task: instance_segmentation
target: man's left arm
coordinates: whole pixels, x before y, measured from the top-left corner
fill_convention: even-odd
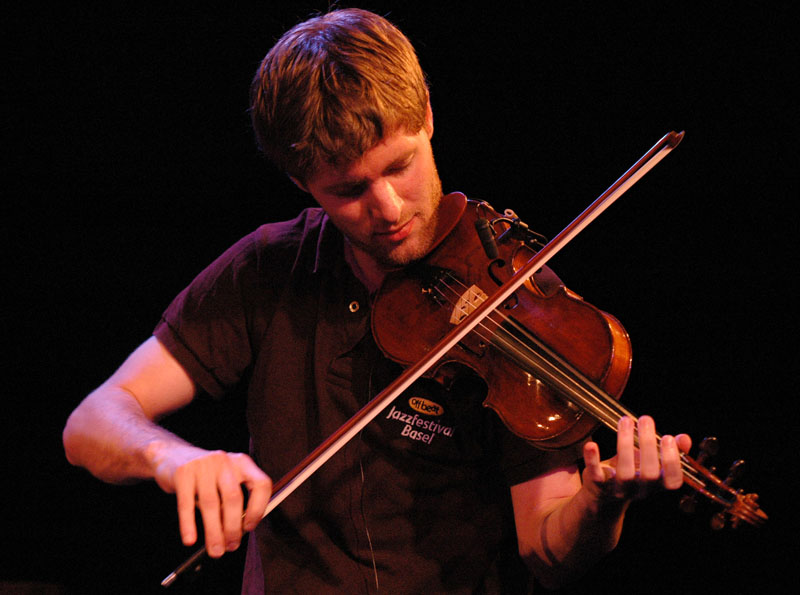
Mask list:
[[[541,584],[549,588],[556,588],[577,578],[617,545],[626,511],[632,500],[642,498],[656,489],[678,489],[683,483],[679,451],[689,451],[692,442],[687,435],[663,436],[659,444],[652,418],[644,416],[635,424],[631,418],[622,418],[618,424],[616,457],[601,462],[598,445],[588,441],[583,448],[585,468],[581,475],[576,467],[557,469],[511,487],[511,492],[520,554]],[[638,428],[639,448],[633,445]]]

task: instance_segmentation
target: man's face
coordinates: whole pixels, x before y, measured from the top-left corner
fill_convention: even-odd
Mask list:
[[[360,266],[383,272],[406,265],[424,256],[432,245],[442,191],[431,148],[432,122],[412,136],[404,132],[396,132],[365,153],[359,161],[340,167],[326,164],[320,167],[309,181],[303,185],[312,195],[350,242]]]

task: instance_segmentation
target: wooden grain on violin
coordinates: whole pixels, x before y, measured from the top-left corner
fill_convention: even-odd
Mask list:
[[[628,335],[616,319],[587,303],[561,285],[548,295],[537,285],[535,277],[453,349],[442,357],[429,375],[450,378],[455,364],[460,364],[474,371],[485,380],[489,388],[485,405],[493,409],[515,434],[544,448],[558,448],[568,446],[586,438],[599,422],[556,387],[563,382],[587,384],[618,398],[628,379],[631,363],[631,349]],[[527,261],[535,253],[521,241],[506,241],[499,245],[499,260],[490,261],[476,236],[474,222],[488,207],[470,200],[458,224],[424,261],[386,280],[375,300],[372,319],[374,337],[378,345],[388,357],[404,365],[417,361],[432,349],[453,325],[461,321],[481,301],[515,273],[514,262]],[[465,202],[464,195],[454,194],[445,198],[450,202]]]

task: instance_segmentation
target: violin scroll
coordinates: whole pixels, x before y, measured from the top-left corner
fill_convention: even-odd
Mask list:
[[[742,522],[758,527],[764,524],[768,517],[758,505],[758,495],[754,493],[745,493],[740,489],[735,489],[733,485],[742,475],[745,464],[743,460],[737,460],[731,466],[725,480],[721,480],[715,475],[716,467],[706,467],[706,462],[718,452],[717,438],[708,437],[701,442],[697,459],[693,459],[687,455],[683,455],[684,475],[686,484],[696,491],[683,497],[680,502],[680,508],[687,513],[695,513],[697,502],[697,494],[701,494],[723,508],[713,516],[710,522],[712,529],[719,530],[729,525],[736,529]]]

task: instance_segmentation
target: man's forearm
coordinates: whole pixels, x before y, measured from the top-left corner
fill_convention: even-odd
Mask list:
[[[63,440],[67,459],[74,465],[82,466],[101,480],[112,483],[124,483],[136,480],[153,478],[155,473],[155,447],[167,443],[188,446],[183,440],[159,426],[147,417],[136,399],[127,390],[111,387],[101,387],[88,396],[70,416],[63,432]]]
[[[546,587],[555,588],[576,579],[616,546],[621,532],[628,501],[609,502],[602,508],[597,507],[597,501],[586,489],[581,489],[570,498],[555,502],[532,515],[529,521],[533,524],[527,542],[520,543],[521,554],[533,571],[538,580]]]

